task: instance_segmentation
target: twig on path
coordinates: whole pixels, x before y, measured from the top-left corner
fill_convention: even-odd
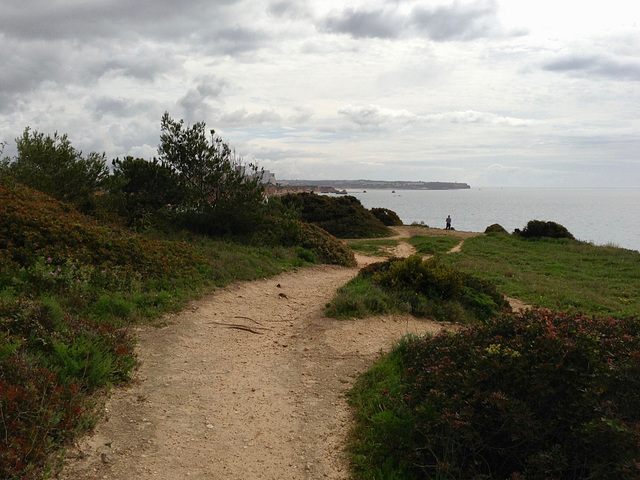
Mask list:
[[[235,316],[234,318],[244,319],[249,320],[259,325],[264,325],[259,322],[249,317],[243,316]]]
[[[237,324],[218,322],[208,322],[208,324],[214,324],[240,330],[247,331],[251,333],[258,334],[263,334],[265,333],[256,330],[272,330],[265,327],[255,327],[255,329],[241,324]]]

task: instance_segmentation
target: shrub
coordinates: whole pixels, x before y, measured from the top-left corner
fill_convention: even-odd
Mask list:
[[[496,223],[491,225],[486,228],[484,233],[508,233],[506,229],[505,229],[500,225]]]
[[[86,400],[76,384],[61,384],[54,372],[33,364],[33,360],[27,356],[15,354],[1,362],[0,374],[0,423],[3,433],[0,437],[0,478],[11,480],[30,478],[42,478],[38,473],[38,467],[42,460],[55,451],[55,443],[66,439],[69,432],[78,427],[86,410]]]
[[[366,238],[388,236],[392,233],[372,212],[364,208],[358,199],[352,196],[331,197],[324,195],[317,195],[310,193],[302,193],[298,194],[288,194],[281,197],[280,201],[286,206],[294,208],[299,212],[300,220],[317,225],[338,238]]]
[[[392,258],[382,262],[373,263],[361,269],[358,276],[338,291],[337,295],[327,307],[327,315],[342,317],[354,316],[363,317],[390,311],[410,313],[419,317],[427,317],[454,322],[465,322],[471,319],[484,320],[498,314],[501,310],[510,308],[508,303],[490,282],[484,281],[449,267],[434,258],[423,260],[420,255],[414,255],[405,259]],[[377,303],[373,309],[367,308],[373,304],[369,299],[372,291],[376,291],[378,295],[384,295],[384,310]],[[363,288],[362,284],[369,284],[368,288]]]
[[[67,288],[70,283],[89,278],[104,281],[117,282],[140,277],[169,276],[198,276],[196,265],[209,263],[190,246],[174,242],[157,241],[113,227],[104,226],[77,212],[67,204],[55,200],[48,196],[18,184],[12,185],[0,179],[0,217],[4,220],[0,225],[0,276],[7,268],[15,271],[22,269],[27,281],[34,282],[36,287],[45,286],[49,289]]]
[[[305,262],[311,263],[315,263],[315,258],[314,253],[302,247],[299,247],[296,249],[297,257]]]
[[[525,238],[540,238],[544,237],[553,238],[559,238],[574,239],[574,236],[563,226],[557,223],[550,221],[531,220],[523,230],[519,232],[519,235]]]
[[[113,160],[113,175],[110,180],[111,194],[119,200],[118,213],[126,220],[129,225],[144,225],[144,217],[158,218],[158,212],[163,209],[168,209],[172,206],[182,205],[186,200],[187,192],[178,175],[169,165],[160,162],[155,158],[151,161],[128,156],[121,160],[117,159]]]
[[[419,255],[414,255],[403,260],[399,260],[390,264],[388,269],[377,276],[376,281],[385,288],[395,290],[407,290],[424,295],[428,298],[437,298],[445,300],[461,296],[463,285],[462,273],[443,265],[433,258],[425,260]]]
[[[638,319],[616,320],[538,310],[517,314],[504,314],[482,324],[478,323],[455,333],[446,333],[433,337],[411,338],[398,345],[383,361],[393,363],[385,369],[398,372],[393,381],[376,378],[375,369],[359,380],[350,397],[359,408],[357,437],[354,444],[355,460],[362,478],[380,478],[377,473],[389,469],[407,479],[438,478],[472,479],[483,478],[540,479],[634,479],[640,476],[640,383],[636,381],[640,374],[640,323]]]
[[[356,261],[353,251],[345,244],[331,235],[321,228],[316,225],[300,222],[300,227],[299,236],[296,240],[297,244],[306,249],[311,251],[318,259],[324,263],[341,265],[346,266],[356,266]]]
[[[403,222],[394,211],[384,208],[372,208],[371,211],[375,217],[379,220],[386,226],[402,226]]]

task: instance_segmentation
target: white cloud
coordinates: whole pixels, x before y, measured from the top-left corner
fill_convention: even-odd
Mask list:
[[[606,6],[573,1],[473,0],[231,0],[179,2],[172,1],[78,0],[7,0],[0,11],[0,140],[9,142],[4,154],[12,155],[13,141],[27,126],[46,133],[67,133],[75,146],[83,151],[104,150],[108,157],[154,155],[163,111],[191,123],[203,121],[220,133],[243,155],[259,160],[279,177],[329,178],[333,176],[516,183],[640,185],[640,120],[638,116],[640,65],[639,6],[625,0],[612,0]]]

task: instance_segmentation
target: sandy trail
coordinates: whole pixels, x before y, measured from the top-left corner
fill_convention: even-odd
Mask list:
[[[82,439],[68,454],[68,465],[60,475],[60,479],[344,479],[349,478],[348,461],[343,449],[350,422],[350,415],[345,392],[352,386],[356,376],[372,364],[382,350],[388,350],[395,340],[409,332],[437,332],[442,325],[406,317],[388,316],[356,321],[340,321],[324,317],[323,308],[338,288],[356,275],[358,269],[322,265],[283,274],[274,278],[232,285],[194,303],[182,313],[167,318],[168,324],[164,328],[144,327],[139,329],[139,357],[142,363],[132,387],[115,390],[106,403],[105,419],[101,420],[93,434]],[[244,325],[259,334],[221,324]]]
[[[164,328],[148,326],[137,329],[140,365],[132,386],[114,390],[105,405],[105,414],[92,435],[84,437],[67,453],[67,465],[58,479],[233,479],[349,479],[348,459],[344,447],[351,420],[346,394],[359,374],[364,371],[399,338],[408,333],[439,332],[443,324],[402,316],[389,315],[370,319],[342,321],[324,317],[323,309],[337,289],[358,273],[358,269],[320,265],[266,279],[232,285],[193,303],[180,314],[166,316]],[[399,237],[440,232],[410,227],[396,227]],[[393,255],[410,256],[411,246],[402,241]],[[359,266],[381,259],[359,257]],[[454,232],[462,240],[474,234]]]

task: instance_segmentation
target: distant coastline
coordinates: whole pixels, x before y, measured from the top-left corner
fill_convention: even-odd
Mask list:
[[[277,182],[284,185],[304,187],[332,188],[337,190],[354,189],[384,189],[407,190],[449,190],[468,189],[472,188],[466,183],[452,182],[435,182],[413,181],[381,181],[360,179],[358,180],[282,180]]]

